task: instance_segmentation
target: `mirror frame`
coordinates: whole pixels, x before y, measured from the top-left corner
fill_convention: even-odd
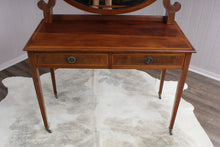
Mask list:
[[[143,8],[148,6],[155,2],[157,0],[147,0],[147,1],[140,4],[136,5],[132,7],[124,8],[120,9],[110,10],[98,9],[94,8],[81,4],[80,3],[73,0],[64,0],[64,1],[73,6],[82,10],[87,11],[93,13],[95,13],[105,15],[109,15],[120,14],[132,12]]]

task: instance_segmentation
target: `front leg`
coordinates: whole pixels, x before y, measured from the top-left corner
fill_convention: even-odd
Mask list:
[[[183,91],[184,86],[186,79],[188,71],[188,69],[191,57],[191,54],[186,54],[185,60],[182,71],[180,79],[178,83],[178,86],[176,92],[175,102],[174,102],[172,115],[169,128],[170,135],[172,135],[172,132],[175,120],[179,105]]]
[[[50,131],[48,123],[47,121],[46,110],[44,102],[43,94],[42,91],[40,78],[38,68],[37,68],[34,60],[34,56],[33,53],[28,53],[29,60],[30,70],[31,68],[32,77],[35,88],[38,101],[40,109],[44,124],[46,130],[50,133],[51,133],[51,129]]]

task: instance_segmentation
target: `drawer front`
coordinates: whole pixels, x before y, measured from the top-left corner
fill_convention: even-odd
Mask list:
[[[183,65],[185,56],[185,54],[178,54],[113,54],[112,57],[112,67],[115,68],[125,68],[146,69],[159,69],[163,68],[170,69],[181,69]]]
[[[76,67],[81,68],[79,67],[86,68],[94,67],[93,68],[97,67],[104,68],[108,67],[108,54],[101,54],[79,53],[39,53],[35,55],[35,59],[38,67],[46,67],[50,66],[57,67]]]

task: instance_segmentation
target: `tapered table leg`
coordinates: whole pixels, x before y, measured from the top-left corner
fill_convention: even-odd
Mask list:
[[[177,89],[176,93],[175,102],[174,100],[173,110],[170,123],[169,130],[171,136],[172,134],[172,132],[176,116],[178,108],[182,94],[184,86],[186,80],[187,72],[188,74],[188,69],[191,57],[191,54],[186,54],[185,60],[182,71],[181,76],[179,80]]]
[[[161,96],[164,82],[165,79],[166,69],[162,69],[160,81],[160,85],[158,95],[159,95],[159,99],[161,99]]]
[[[56,83],[54,69],[52,68],[50,68],[51,78],[52,81],[54,94],[56,98],[58,98],[57,93]]]
[[[46,110],[44,102],[43,95],[42,91],[40,78],[38,69],[35,64],[34,57],[32,53],[28,53],[29,58],[29,62],[32,75],[33,82],[35,87],[37,97],[39,105],[43,120],[45,128],[49,133],[51,133],[51,129],[50,131],[48,123],[47,121]]]

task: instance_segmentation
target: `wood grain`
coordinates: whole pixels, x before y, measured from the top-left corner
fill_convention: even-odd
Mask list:
[[[188,42],[184,35],[179,29],[177,24],[171,25],[167,25],[163,22],[153,21],[144,21],[148,18],[152,20],[152,17],[146,16],[144,20],[142,15],[141,17],[138,16],[110,16],[108,20],[105,18],[109,16],[79,16],[75,15],[71,17],[74,20],[57,20],[52,23],[46,23],[42,22],[39,29],[35,32],[32,38],[27,45],[24,50],[27,51],[82,51],[91,51],[95,49],[96,51],[109,52],[123,52],[127,51],[150,52],[148,51],[157,52],[171,52],[174,50],[177,52],[196,52]],[[136,21],[133,21],[132,18],[136,18]],[[83,20],[84,17],[87,20]],[[93,21],[92,18],[96,18]],[[141,20],[137,20],[139,18]]]
[[[55,67],[64,68],[68,67],[75,68],[97,68],[107,68],[108,66],[108,54],[94,53],[76,53],[69,52],[65,53],[37,53],[33,56],[35,56],[36,64],[37,67]],[[68,57],[70,57],[70,56],[75,58],[76,60],[77,61],[73,64],[70,64],[68,61]]]
[[[112,67],[115,68],[131,68],[144,69],[148,68],[149,69],[159,69],[163,68],[170,69],[182,69],[184,58],[185,60],[185,54],[181,53],[183,54],[113,54],[112,57]],[[146,57],[150,57],[153,59],[152,63],[148,64],[145,63],[145,59]]]

